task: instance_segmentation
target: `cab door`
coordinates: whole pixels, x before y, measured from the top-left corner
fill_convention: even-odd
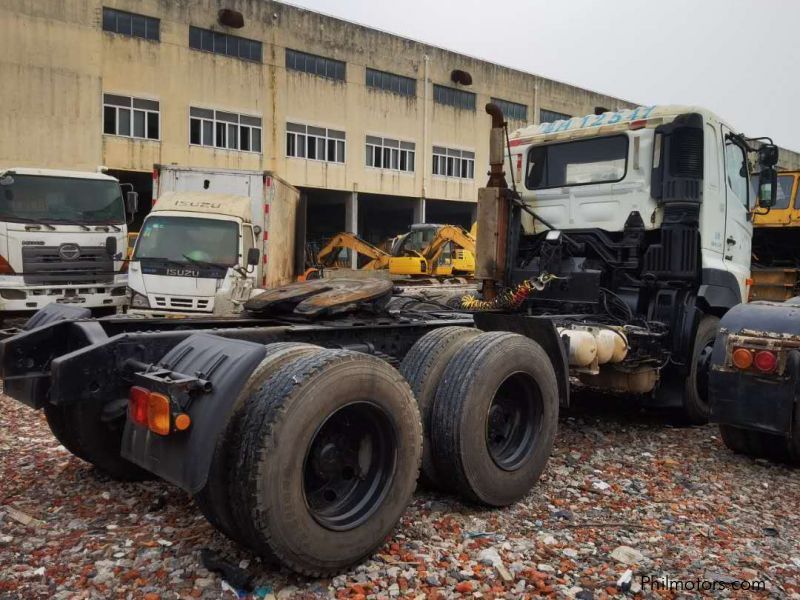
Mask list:
[[[725,215],[725,238],[723,242],[723,256],[726,267],[736,278],[740,285],[741,297],[743,301],[747,299],[747,280],[750,276],[752,231],[752,224],[750,214],[751,198],[747,157],[745,150],[726,135],[731,131],[723,126],[722,130],[723,138],[726,208]]]

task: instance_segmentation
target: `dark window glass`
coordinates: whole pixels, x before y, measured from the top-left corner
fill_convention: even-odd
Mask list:
[[[159,139],[159,115],[156,113],[149,112],[151,113],[147,113],[147,138],[152,139]]]
[[[540,123],[550,123],[561,120],[567,120],[571,118],[571,115],[545,109],[540,109]]]
[[[190,48],[198,49],[202,49],[202,31],[198,28],[194,27],[190,27],[189,34],[189,44]]]
[[[305,53],[290,49],[286,49],[286,55],[285,64],[287,69],[304,72],[331,79],[345,81],[345,62]]]
[[[144,16],[140,15],[132,15],[132,35],[138,37],[146,38],[146,21]]]
[[[198,119],[190,119],[190,143],[200,145],[202,140],[201,135],[201,121]]]
[[[501,108],[505,117],[512,120],[527,121],[528,116],[527,105],[512,102],[496,98],[490,100]]]
[[[216,125],[216,146],[222,148],[226,147],[226,130],[227,124],[218,122]]]
[[[135,110],[133,113],[133,137],[145,138],[145,111]]]
[[[104,133],[113,135],[116,134],[116,108],[109,106],[104,106]]]
[[[104,30],[125,35],[158,41],[160,36],[159,35],[160,20],[155,18],[104,7],[103,12],[102,25]]]
[[[434,101],[440,104],[447,105],[466,110],[475,110],[476,106],[476,94],[458,89],[451,88],[434,84]]]
[[[111,9],[103,8],[103,30],[112,32],[116,32],[116,12]]]
[[[242,59],[260,62],[262,57],[262,42],[191,26],[189,33],[189,44],[191,48],[225,55]]]
[[[411,78],[367,68],[366,71],[366,86],[403,95],[412,96],[416,95],[416,80]]]
[[[119,135],[128,136],[131,134],[130,127],[130,110],[119,108],[118,111],[118,130],[117,132]]]
[[[628,139],[626,135],[580,140],[534,147],[529,151],[526,184],[527,189],[543,189],[557,187],[616,182],[624,178],[627,165]]]
[[[203,141],[203,145],[209,146],[213,146],[213,122],[211,121],[204,120],[202,124]]]
[[[132,35],[132,21],[131,19],[132,15],[128,13],[119,12],[117,16],[117,32],[126,35]]]

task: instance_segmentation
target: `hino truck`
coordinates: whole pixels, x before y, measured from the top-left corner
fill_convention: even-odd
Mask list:
[[[119,182],[114,178],[101,173],[29,168],[11,168],[0,171],[0,316],[5,321],[28,316],[48,304],[56,302],[89,308],[96,315],[114,313],[125,301],[126,274],[123,261],[127,235],[126,205]],[[129,192],[126,199],[128,211],[136,211],[137,196],[135,192]]]
[[[295,250],[303,241],[298,239],[298,214],[301,196],[295,188],[271,173],[224,170],[213,171],[174,167],[160,167],[155,191],[159,194],[152,210],[143,223],[129,266],[130,314],[148,317],[227,316],[240,312],[254,290],[282,285],[294,279],[299,270],[295,262],[300,260]]]
[[[491,103],[490,176],[478,199],[477,275],[483,292],[462,302],[469,314],[444,308],[423,312],[391,309],[392,282],[373,279],[308,281],[267,290],[247,301],[241,316],[224,319],[90,319],[87,311],[58,304],[44,308],[16,335],[0,341],[0,365],[6,394],[34,409],[43,409],[52,432],[70,452],[120,480],[158,476],[186,490],[214,527],[257,554],[311,576],[329,575],[353,565],[379,548],[410,502],[420,470],[425,483],[483,506],[506,507],[526,496],[542,474],[553,448],[560,408],[569,404],[572,382],[607,390],[635,391],[681,407],[692,421],[708,418],[707,379],[720,316],[745,297],[750,238],[747,139],[708,111],[694,107],[650,107],[525,128],[508,136],[502,110]],[[762,198],[770,198],[775,185],[774,163],[765,152],[760,178]]]

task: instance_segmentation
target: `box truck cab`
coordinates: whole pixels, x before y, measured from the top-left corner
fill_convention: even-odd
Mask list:
[[[127,275],[124,271],[124,253],[127,239],[126,206],[119,180],[101,173],[31,168],[11,168],[0,171],[0,315],[5,320],[11,317],[23,317],[53,302],[73,305],[91,309],[95,314],[112,313],[125,302]],[[137,199],[135,192],[128,192],[128,211],[135,211]]]
[[[143,224],[129,266],[129,313],[152,317],[227,316],[240,312],[243,304],[257,289],[285,284],[295,277],[295,228],[299,194],[295,188],[269,174],[246,172],[216,172],[170,169],[171,187],[196,185],[201,191],[168,191],[161,193]],[[234,187],[238,184],[251,195],[210,191]]]

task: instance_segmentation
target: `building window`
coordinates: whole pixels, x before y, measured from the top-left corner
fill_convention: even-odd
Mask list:
[[[492,98],[490,102],[494,103],[502,109],[504,115],[507,119],[527,122],[528,113],[528,109],[527,105],[512,102],[496,98]]]
[[[415,143],[400,141],[392,139],[372,136],[366,136],[366,166],[370,167],[395,170],[406,172],[415,172]]]
[[[238,58],[257,62],[262,62],[262,46],[261,42],[210,30],[190,26],[189,33],[189,46],[194,49]]]
[[[416,97],[416,80],[410,78],[369,68],[366,68],[366,85],[369,87],[395,93],[406,96],[412,97]]]
[[[344,163],[346,155],[346,136],[344,131],[323,128],[293,123],[287,123],[287,142],[286,153],[288,157],[305,158],[315,160],[340,163]]]
[[[462,90],[434,84],[434,101],[437,103],[463,109],[475,111],[476,107],[476,94]]]
[[[144,139],[158,140],[160,129],[160,110],[158,101],[111,94],[103,94],[103,132],[107,134]]]
[[[262,118],[216,110],[190,107],[190,144],[259,153],[261,152]]]
[[[105,7],[103,7],[102,20],[102,28],[105,31],[156,41],[160,41],[160,20],[155,18]]]
[[[571,115],[545,109],[540,109],[540,123],[550,123],[561,120],[567,120],[571,118]]]
[[[286,48],[286,69],[303,72],[339,81],[344,81],[346,76],[346,71],[345,62],[306,53]]]
[[[467,179],[474,179],[474,170],[475,154],[471,151],[462,150],[433,146],[433,174],[437,175]]]

